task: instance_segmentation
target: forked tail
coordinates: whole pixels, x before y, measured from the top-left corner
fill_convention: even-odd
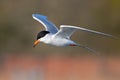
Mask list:
[[[97,52],[94,50],[86,46],[79,44],[76,45],[78,46],[88,50],[89,51],[93,53],[96,53],[98,56],[98,52]]]

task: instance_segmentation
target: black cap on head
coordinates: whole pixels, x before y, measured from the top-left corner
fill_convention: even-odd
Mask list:
[[[37,40],[43,37],[47,34],[51,32],[48,31],[40,31],[37,36]]]

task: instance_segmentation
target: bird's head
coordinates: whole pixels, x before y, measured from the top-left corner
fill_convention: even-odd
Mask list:
[[[33,47],[35,47],[39,42],[40,44],[40,39],[44,37],[46,34],[51,33],[48,31],[40,31],[37,35],[37,40],[34,42]]]

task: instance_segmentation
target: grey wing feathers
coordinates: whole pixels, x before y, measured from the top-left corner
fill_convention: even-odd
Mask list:
[[[96,31],[84,28],[79,28],[79,29],[84,31],[93,33],[101,35],[111,37],[115,37],[112,35],[108,34]]]
[[[73,30],[77,30],[77,29],[88,32],[97,34],[105,36],[116,38],[112,35],[108,34],[96,31],[84,28],[80,27],[73,26],[67,25],[61,25],[62,28],[60,29],[68,28]],[[70,33],[69,30],[68,32]],[[72,31],[71,34],[73,33]]]
[[[52,22],[48,21],[46,16],[38,14],[32,14],[32,17],[36,20],[40,22],[45,28],[45,29],[51,33],[55,34],[56,32],[57,34],[58,29]]]
[[[68,27],[63,27],[61,24],[60,29],[56,34],[55,36],[57,37],[68,38],[69,39],[72,34],[77,30],[76,28]]]

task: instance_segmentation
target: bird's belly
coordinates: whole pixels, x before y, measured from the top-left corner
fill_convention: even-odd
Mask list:
[[[51,40],[48,44],[56,46],[67,46],[72,43],[70,40],[64,39],[53,39],[55,40]]]
[[[46,35],[46,37],[42,38],[41,42],[51,45],[58,46],[67,46],[71,44],[73,44],[75,43],[71,40],[64,38],[55,37],[51,35]]]

